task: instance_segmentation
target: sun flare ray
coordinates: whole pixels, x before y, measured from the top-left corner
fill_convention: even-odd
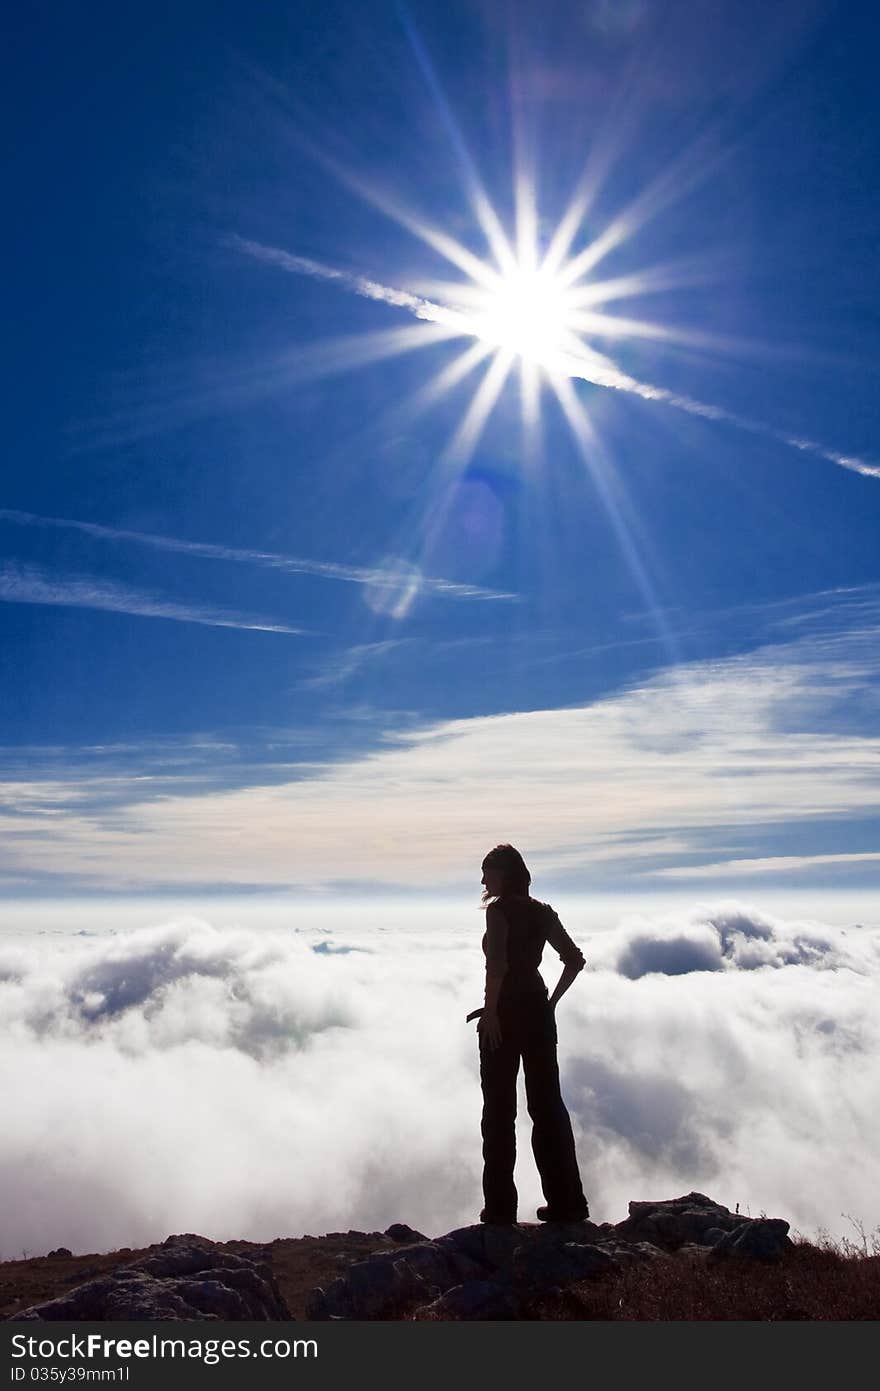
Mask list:
[[[524,445],[531,456],[540,426],[542,384],[550,383],[583,453],[583,406],[576,410],[572,383],[579,380],[768,438],[865,476],[880,477],[880,465],[629,375],[595,346],[596,340],[655,340],[678,346],[729,353],[757,346],[698,329],[607,313],[604,304],[707,280],[707,257],[672,262],[599,280],[590,278],[595,267],[662,209],[703,178],[725,153],[707,136],[684,152],[587,243],[575,250],[577,238],[605,171],[597,166],[586,175],[543,250],[535,182],[523,157],[515,160],[513,237],[508,236],[486,193],[463,143],[461,149],[469,201],[492,263],[328,156],[323,159],[342,181],[464,275],[455,282],[427,274],[404,289],[235,236],[225,240],[250,255],[294,273],[327,280],[355,294],[409,312],[422,322],[414,330],[368,335],[362,354],[354,344],[315,345],[315,370],[320,374],[359,365],[445,339],[470,339],[469,346],[423,388],[409,405],[413,416],[442,398],[488,357],[489,365],[443,455],[447,463],[470,460],[516,362]]]
[[[492,352],[491,345],[478,340],[473,342],[422,387],[401,408],[403,418],[410,421],[442,399],[482,363]]]
[[[673,666],[680,660],[680,655],[635,538],[633,521],[626,516],[632,510],[625,505],[620,483],[582,404],[578,399],[569,376],[551,374],[550,383],[577,444],[582,458],[604,507],[627,565]]]
[[[461,467],[465,467],[472,457],[490,415],[502,390],[514,360],[514,353],[509,350],[498,352],[490,364],[462,420],[445,451],[445,456]]]

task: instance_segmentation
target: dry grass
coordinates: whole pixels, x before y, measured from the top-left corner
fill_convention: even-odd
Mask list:
[[[744,1257],[731,1257],[713,1264],[701,1253],[670,1255],[664,1260],[635,1264],[618,1274],[581,1281],[569,1287],[533,1297],[520,1307],[520,1320],[570,1321],[844,1321],[880,1319],[880,1227],[868,1234],[857,1220],[850,1218],[856,1236],[834,1240],[821,1231],[814,1242],[794,1233],[792,1250],[778,1263],[771,1264]],[[412,1318],[412,1313],[401,1310],[397,1318]]]
[[[877,1320],[880,1316],[880,1253],[844,1249],[844,1243],[825,1243],[819,1246],[797,1240],[793,1249],[779,1264],[765,1264],[751,1259],[731,1257],[716,1264],[671,1256],[660,1268],[654,1263],[636,1266],[609,1280],[582,1282],[554,1295],[535,1299],[521,1317],[562,1320],[701,1321]]]

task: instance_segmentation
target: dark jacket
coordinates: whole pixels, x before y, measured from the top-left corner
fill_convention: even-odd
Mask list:
[[[504,976],[498,1002],[548,992],[538,970],[545,943],[549,942],[565,965],[581,969],[585,964],[583,955],[564,928],[553,908],[548,904],[529,897],[505,895],[487,907],[487,925],[482,944],[486,959],[487,974]]]

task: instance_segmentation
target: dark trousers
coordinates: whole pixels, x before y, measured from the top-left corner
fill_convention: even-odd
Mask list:
[[[515,1221],[518,1196],[514,1180],[518,1064],[522,1057],[528,1110],[532,1123],[532,1146],[546,1202],[553,1210],[575,1214],[586,1207],[576,1156],[570,1118],[561,1095],[557,1058],[557,1038],[554,1012],[544,994],[499,1002],[498,1012],[502,1043],[491,1050],[480,1035],[480,1070],[483,1098],[482,1125],[484,1171],[482,1176],[486,1214]]]

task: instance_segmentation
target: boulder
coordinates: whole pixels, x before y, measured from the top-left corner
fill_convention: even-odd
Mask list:
[[[451,1288],[433,1302],[417,1309],[414,1316],[418,1320],[476,1321],[481,1320],[515,1320],[520,1316],[521,1299],[509,1279],[499,1278],[494,1280],[486,1279],[469,1281]]]
[[[713,1247],[725,1238],[728,1234],[725,1230],[717,1227],[712,1227],[702,1233],[699,1240],[699,1244],[709,1247]],[[736,1228],[731,1230],[737,1230]]]
[[[337,1318],[368,1319],[391,1317],[402,1307],[435,1299],[441,1293],[466,1279],[482,1275],[484,1269],[453,1243],[425,1241],[391,1251],[381,1251],[350,1265],[345,1274],[331,1283],[326,1290],[319,1288],[313,1291],[307,1303],[307,1318],[317,1320]]]
[[[195,1233],[178,1233],[167,1236],[160,1245],[164,1248],[177,1244],[181,1244],[188,1247],[199,1247],[207,1249],[213,1249],[215,1243],[210,1239]]]
[[[524,1228],[517,1225],[475,1224],[467,1227],[456,1229],[440,1238],[437,1243],[445,1249],[455,1253],[457,1257],[464,1256],[481,1267],[484,1272],[497,1270],[509,1266],[515,1250],[522,1245]]]
[[[544,1242],[537,1242],[531,1245],[523,1245],[515,1254],[512,1266],[513,1279],[520,1288],[526,1287],[530,1290],[545,1290],[575,1281],[611,1272],[618,1268],[618,1261],[607,1251],[596,1245],[565,1242],[557,1246]]]
[[[479,1224],[457,1229],[438,1239],[437,1244],[452,1244],[490,1272],[509,1268],[515,1252],[522,1246],[542,1245],[557,1247],[567,1242],[583,1243],[592,1241],[603,1235],[603,1229],[592,1223],[583,1221],[574,1223],[516,1224],[507,1225]],[[608,1233],[614,1234],[614,1228],[607,1224]]]
[[[628,1241],[643,1239],[668,1251],[694,1254],[703,1251],[714,1260],[733,1254],[768,1261],[778,1260],[793,1247],[788,1235],[789,1224],[782,1219],[754,1218],[735,1213],[702,1194],[693,1191],[679,1199],[629,1202],[629,1217],[615,1227],[616,1234]]]
[[[603,1240],[596,1243],[596,1248],[612,1257],[619,1266],[624,1266],[652,1261],[666,1258],[668,1254],[661,1248],[647,1241],[633,1242],[627,1242],[615,1240]]]
[[[394,1223],[386,1229],[384,1235],[397,1243],[408,1243],[423,1242],[429,1240],[426,1236],[403,1223]]]
[[[147,1256],[75,1288],[63,1295],[12,1315],[10,1321],[100,1320],[147,1320],[186,1321],[221,1320],[286,1320],[291,1317],[269,1266],[253,1259],[216,1249],[204,1238],[196,1238],[198,1245],[189,1244],[189,1236],[170,1238]]]
[[[708,1256],[713,1262],[731,1256],[744,1256],[768,1262],[777,1262],[794,1247],[788,1236],[789,1223],[782,1219],[748,1219],[737,1228],[727,1233],[712,1248]]]
[[[710,1231],[725,1234],[747,1220],[699,1192],[692,1192],[680,1198],[658,1201],[634,1201],[629,1203],[629,1217],[615,1227],[616,1237],[629,1241],[645,1240],[668,1251],[677,1249],[687,1244],[714,1244],[705,1240]]]
[[[423,1318],[514,1318],[523,1301],[570,1283],[613,1273],[632,1263],[662,1258],[664,1253],[646,1241],[628,1242],[617,1236],[613,1227],[582,1222],[569,1224],[476,1224],[453,1231],[433,1241],[425,1240],[369,1256],[352,1264],[326,1288],[314,1289],[307,1304],[307,1318],[314,1320],[393,1318],[408,1310]]]

